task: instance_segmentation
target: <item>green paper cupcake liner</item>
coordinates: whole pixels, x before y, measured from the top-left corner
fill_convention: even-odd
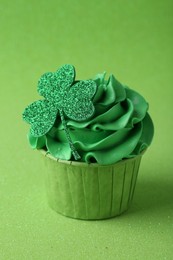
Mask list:
[[[134,158],[123,160],[113,165],[102,166],[95,163],[91,164],[69,161],[58,160],[48,154],[43,150],[40,151],[45,155],[46,171],[46,181],[48,200],[50,207],[57,212],[72,218],[91,220],[111,218],[120,215],[128,209],[133,197],[139,168],[142,155],[139,155]]]

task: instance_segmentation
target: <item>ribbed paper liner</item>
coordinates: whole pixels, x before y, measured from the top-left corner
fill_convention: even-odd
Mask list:
[[[128,209],[133,197],[137,176],[141,159],[141,154],[132,159],[123,160],[113,165],[103,166],[96,164],[89,164],[69,161],[57,160],[42,150],[45,156],[47,182],[46,180],[48,199],[50,207],[56,211],[66,216],[74,218],[90,220],[95,219],[104,219],[114,217],[123,213]]]

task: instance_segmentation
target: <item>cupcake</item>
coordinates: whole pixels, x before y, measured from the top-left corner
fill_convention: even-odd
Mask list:
[[[122,84],[111,74],[107,80],[105,73],[96,75],[93,79],[83,80],[75,80],[75,68],[71,65],[65,64],[54,73],[50,72],[43,74],[38,82],[38,92],[43,98],[30,104],[24,111],[23,118],[30,126],[28,137],[29,143],[33,149],[38,149],[45,157],[46,182],[49,205],[57,212],[70,217],[80,219],[104,219],[114,217],[123,213],[129,208],[133,197],[139,168],[142,155],[146,151],[152,140],[154,131],[153,124],[148,112],[148,104],[144,98],[138,93],[130,88]]]

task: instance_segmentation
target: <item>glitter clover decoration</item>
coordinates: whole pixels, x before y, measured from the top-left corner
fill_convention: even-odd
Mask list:
[[[61,67],[54,73],[50,72],[43,74],[38,82],[38,93],[46,99],[36,101],[31,104],[24,110],[23,117],[24,120],[31,125],[30,132],[32,136],[39,137],[45,135],[53,126],[56,120],[57,115],[59,111],[59,113],[66,135],[66,136],[75,159],[76,160],[80,159],[80,156],[76,150],[71,139],[67,125],[66,126],[65,115],[69,118],[76,121],[82,121],[86,120],[91,117],[94,113],[95,109],[92,100],[96,92],[97,88],[95,81],[91,80],[87,80],[75,81],[75,69],[72,65],[66,64]]]

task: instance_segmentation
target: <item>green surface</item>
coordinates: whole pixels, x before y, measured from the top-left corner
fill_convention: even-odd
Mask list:
[[[0,112],[1,120],[0,137],[1,135],[0,178],[0,259],[4,260],[42,259],[82,260],[89,259],[93,260],[112,259],[173,259],[173,170],[172,161],[173,143],[172,134],[173,122],[172,117],[173,47],[173,0],[133,1],[78,1],[54,1],[32,1],[16,0],[12,1],[0,0],[0,76],[1,82],[0,91],[1,107]],[[37,81],[44,71],[54,71],[64,63],[72,63],[78,71],[78,77],[83,79],[91,77],[105,70],[109,73],[114,73],[119,80],[127,84],[142,94],[150,102],[150,112],[155,124],[155,136],[152,146],[144,156],[141,166],[133,204],[130,210],[120,217],[109,220],[88,222],[70,219],[54,213],[47,205],[44,184],[44,177],[41,171],[41,162],[37,152],[32,151],[26,140],[28,126],[22,121],[21,116],[24,108],[34,100],[39,99],[36,90]]]

